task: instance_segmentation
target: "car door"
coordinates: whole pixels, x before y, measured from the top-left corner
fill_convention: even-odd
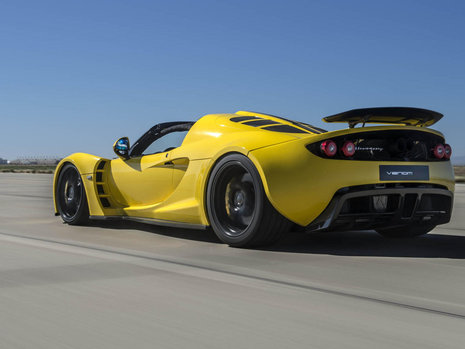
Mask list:
[[[114,198],[124,206],[131,206],[152,205],[162,201],[171,193],[173,167],[169,161],[169,152],[164,152],[155,154],[141,156],[132,158],[125,160],[119,158],[111,161],[111,166],[110,168]]]
[[[188,131],[171,126],[164,127],[157,125],[143,136],[135,145],[137,151],[131,155],[129,159],[118,158],[111,161],[110,172],[112,192],[113,197],[123,206],[138,207],[150,206],[164,201],[173,192],[174,188],[172,179],[173,175],[173,164],[171,161],[171,150],[176,148],[181,145]],[[137,148],[140,142],[144,143]]]

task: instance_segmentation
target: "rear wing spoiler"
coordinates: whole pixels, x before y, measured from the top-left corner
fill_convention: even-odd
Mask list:
[[[358,124],[372,123],[393,124],[399,124],[411,126],[427,127],[432,125],[439,121],[443,116],[443,114],[430,110],[418,108],[404,107],[378,107],[376,108],[371,108],[355,109],[344,112],[323,118],[323,121],[330,123],[333,122],[347,122],[351,128]]]

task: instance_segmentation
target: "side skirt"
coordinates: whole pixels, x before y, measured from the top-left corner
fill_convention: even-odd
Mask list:
[[[125,220],[132,221],[149,224],[171,227],[186,229],[205,230],[208,226],[200,224],[186,223],[173,221],[163,220],[152,218],[139,217],[125,216],[89,216],[89,219],[96,220]]]

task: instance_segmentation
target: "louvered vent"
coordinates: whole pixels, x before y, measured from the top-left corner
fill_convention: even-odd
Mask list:
[[[107,161],[102,160],[98,163],[95,175],[95,179],[96,191],[102,206],[106,208],[111,207],[111,204],[109,200],[109,194],[108,187],[105,181],[105,176],[104,174]]]

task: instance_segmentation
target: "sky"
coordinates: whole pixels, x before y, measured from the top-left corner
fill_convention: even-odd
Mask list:
[[[43,1],[1,0],[0,6],[0,157],[11,159],[27,156],[65,156],[75,151],[113,157],[112,144],[118,137],[127,136],[133,141],[155,123],[177,120],[195,120],[206,114],[253,110],[291,118],[331,130],[346,126],[324,124],[322,117],[355,108],[381,106],[411,106],[437,110],[446,116],[432,128],[440,130],[453,148],[454,157],[465,157],[465,1],[394,1],[281,1],[229,0],[161,1],[117,0]]]

